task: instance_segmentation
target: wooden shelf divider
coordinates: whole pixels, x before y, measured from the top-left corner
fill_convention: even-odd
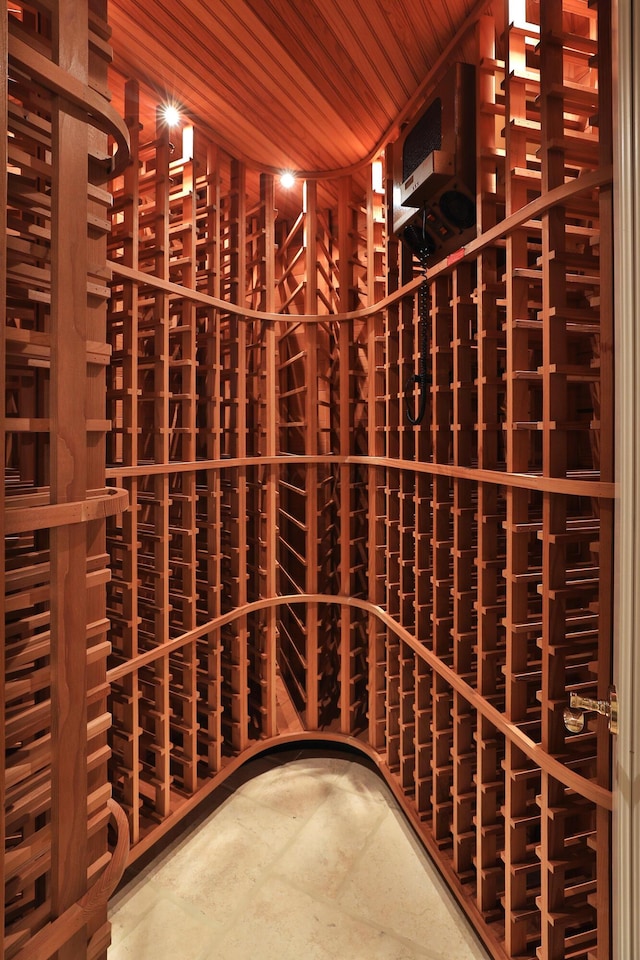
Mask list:
[[[604,0],[553,0],[527,5],[528,23],[504,0],[478,19],[456,55],[476,66],[476,238],[451,256],[421,263],[390,229],[395,143],[373,161],[384,164],[385,193],[372,183],[370,162],[342,177],[311,177],[285,197],[272,172],[260,172],[215,144],[195,116],[171,133],[159,115],[150,123],[152,93],[140,81],[110,75],[129,138],[131,159],[104,188],[107,135],[93,131],[40,81],[9,67],[6,224],[3,327],[5,491],[3,694],[6,960],[26,960],[34,936],[56,917],[67,917],[60,960],[107,956],[106,912],[75,928],[67,916],[110,861],[107,827],[114,798],[126,813],[135,861],[247,759],[274,745],[308,739],[356,746],[376,762],[495,960],[610,960],[611,744],[605,718],[591,718],[577,737],[564,730],[562,711],[572,690],[605,699],[612,672],[613,402],[611,8]],[[73,29],[91,83],[106,90],[108,33],[100,0],[90,0],[91,23]],[[59,12],[15,2],[8,21],[55,61],[51,39]],[[426,361],[425,418],[415,425],[407,415],[420,398],[410,384]],[[84,252],[74,275],[60,254],[66,230]],[[113,141],[122,142],[125,128],[114,113]],[[58,678],[67,675],[74,703],[68,704]],[[69,725],[73,756],[61,749]]]

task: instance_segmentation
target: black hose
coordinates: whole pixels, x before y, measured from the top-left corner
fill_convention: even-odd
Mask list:
[[[421,423],[426,412],[427,398],[427,392],[430,382],[428,371],[428,286],[426,279],[419,289],[418,297],[420,332],[420,348],[419,373],[411,375],[407,380],[404,387],[407,420],[413,425]],[[412,398],[416,382],[420,389],[417,412],[414,416]]]

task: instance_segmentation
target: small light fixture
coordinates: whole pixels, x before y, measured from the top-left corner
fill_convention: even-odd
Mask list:
[[[170,127],[175,127],[180,123],[181,117],[179,109],[174,104],[168,103],[163,106],[161,111],[164,122]]]
[[[186,125],[182,131],[182,157],[186,160],[192,160],[194,157],[194,150],[193,146],[194,140],[194,130],[193,126]]]
[[[286,171],[281,174],[280,180],[281,186],[286,189],[292,188],[295,182],[295,176],[291,171]]]
[[[384,194],[383,165],[382,160],[377,160],[372,163],[371,174],[372,172],[372,189],[374,193]]]

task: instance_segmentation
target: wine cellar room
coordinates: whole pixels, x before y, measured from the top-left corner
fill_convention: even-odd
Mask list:
[[[3,484],[2,797],[4,932],[0,960],[107,960],[111,936],[107,910],[125,870],[150,858],[243,764],[281,748],[348,750],[377,772],[492,960],[633,960],[640,955],[640,770],[638,765],[640,662],[634,650],[635,606],[640,593],[640,355],[632,322],[640,304],[640,205],[634,184],[640,164],[640,29],[630,0],[150,0],[4,0],[2,21],[5,176],[0,193],[5,228],[0,263]]]

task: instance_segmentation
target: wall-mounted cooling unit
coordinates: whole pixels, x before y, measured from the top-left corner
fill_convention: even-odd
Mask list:
[[[392,212],[393,232],[402,239],[422,262],[429,265],[456,251],[476,235],[475,140],[475,71],[473,66],[455,62],[435,90],[427,106],[402,132],[393,149],[394,165]]]

